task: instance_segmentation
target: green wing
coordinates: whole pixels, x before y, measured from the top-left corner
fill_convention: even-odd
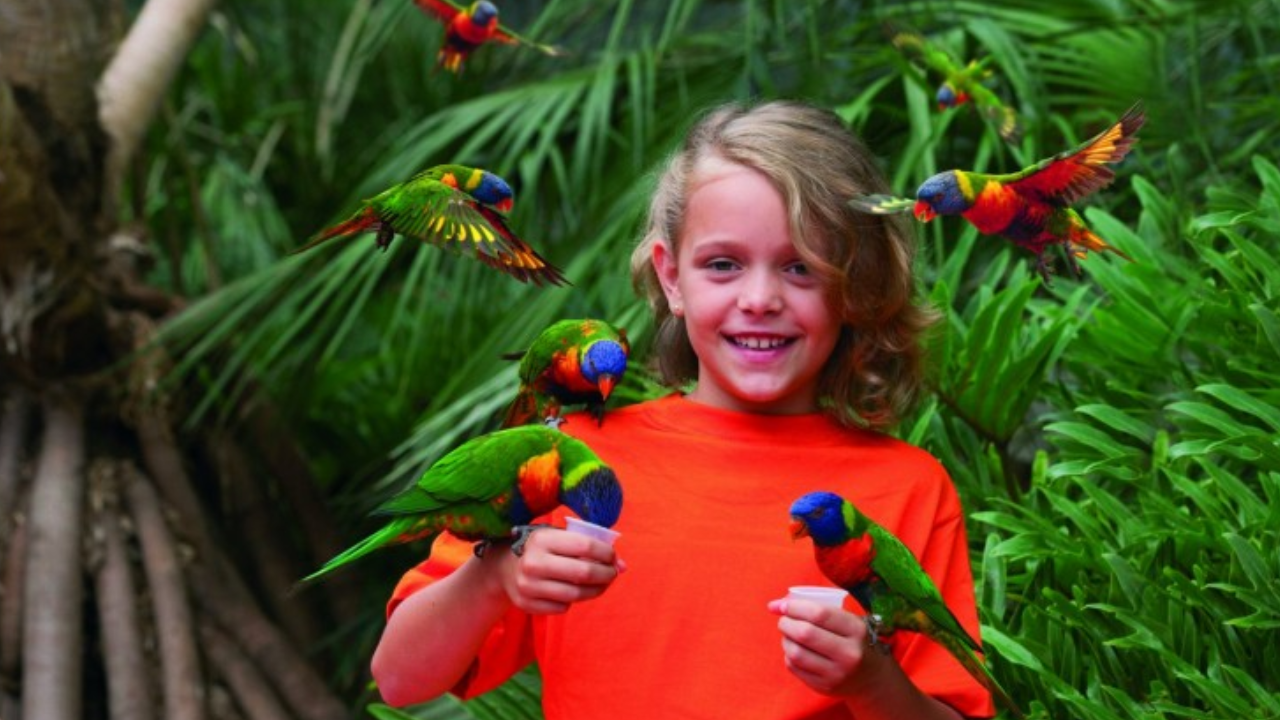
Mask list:
[[[548,367],[555,353],[563,349],[584,343],[585,339],[583,320],[560,320],[547,327],[533,342],[521,360],[519,375],[522,383],[528,384],[534,382],[540,373]]]
[[[519,469],[527,460],[551,450],[556,443],[572,440],[556,430],[539,425],[529,425],[497,431],[472,439],[450,452],[430,467],[412,488],[391,499],[375,510],[377,515],[396,515],[425,513],[469,502],[486,503],[499,498],[516,487]]]
[[[497,31],[494,36],[495,40],[507,44],[523,45],[553,57],[561,57],[567,54],[565,50],[556,46],[536,42],[516,32],[500,22]]]
[[[886,22],[882,28],[885,35],[893,46],[905,57],[915,64],[949,79],[962,72],[961,66],[946,52],[929,41],[920,33],[896,23]]]
[[[900,214],[911,211],[916,201],[912,199],[897,197],[881,194],[865,194],[853,197],[848,202],[851,207],[862,212],[880,215]]]
[[[382,221],[388,223],[395,232],[433,245],[459,248],[481,242],[490,244],[504,242],[502,237],[476,208],[477,202],[464,192],[451,187],[424,172],[420,173],[404,183],[391,188],[367,201]]]
[[[980,83],[974,83],[969,91],[971,100],[984,119],[996,129],[1001,138],[1011,143],[1017,143],[1021,137],[1021,129],[1017,113],[1013,108],[1007,105],[990,89]]]
[[[936,586],[923,569],[911,551],[895,536],[877,524],[871,523],[869,529],[875,544],[875,555],[871,563],[872,569],[892,591],[912,606],[920,609],[941,630],[957,637],[972,650],[981,652],[981,646],[970,636],[947,606]]]

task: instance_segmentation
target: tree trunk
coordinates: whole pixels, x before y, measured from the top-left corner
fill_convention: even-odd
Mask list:
[[[27,528],[28,553],[25,577],[22,717],[46,720],[79,720],[81,704],[82,630],[81,521],[84,492],[83,461],[84,454],[83,411],[78,401],[56,396],[44,399],[44,436],[37,470],[32,487],[30,518]]]
[[[109,716],[111,720],[152,720],[155,716],[156,699],[149,679],[153,676],[144,648],[144,632],[138,610],[138,583],[129,557],[123,518],[120,509],[119,464],[103,461],[90,470],[91,496],[95,498],[93,531],[100,547],[101,561],[95,576],[108,695]]]

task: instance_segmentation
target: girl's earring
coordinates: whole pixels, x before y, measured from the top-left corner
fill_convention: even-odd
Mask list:
[[[671,303],[670,308],[672,315],[678,318],[683,317],[684,312],[683,305],[677,302],[673,302],[675,303]]]

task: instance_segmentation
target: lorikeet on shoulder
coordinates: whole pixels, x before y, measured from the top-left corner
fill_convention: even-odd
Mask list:
[[[612,528],[621,513],[623,494],[616,475],[586,444],[555,429],[535,424],[493,432],[468,441],[435,462],[414,485],[380,506],[373,514],[391,517],[383,527],[330,560],[302,581],[309,582],[381,548],[433,537],[446,531],[464,540],[481,541],[477,554],[489,543],[510,538],[514,531],[526,530],[533,520],[564,504],[585,521]]]
[[[1078,261],[1091,252],[1110,252],[1132,262],[1132,258],[1091,231],[1071,205],[1112,183],[1115,176],[1109,165],[1120,162],[1130,151],[1146,118],[1139,102],[1110,127],[1073,150],[1060,153],[1012,174],[987,174],[953,169],[930,177],[918,187],[915,201],[879,195],[856,196],[849,204],[865,212],[888,214],[912,210],[919,221],[928,222],[938,215],[960,215],[985,234],[1001,236],[1036,254],[1038,271],[1048,284],[1050,267],[1044,251],[1055,245],[1063,248],[1072,271],[1080,275]]]
[[[899,629],[922,633],[948,650],[970,674],[1018,717],[1023,717],[1022,712],[995,679],[977,654],[982,648],[978,641],[969,635],[947,606],[936,586],[909,549],[894,535],[862,513],[850,502],[831,492],[813,492],[800,497],[790,507],[792,538],[811,537],[819,570],[832,582],[850,592],[868,614],[869,627],[879,636],[887,636]]]
[[[558,421],[562,405],[584,403],[599,424],[603,422],[605,403],[616,384],[620,382],[626,370],[630,347],[625,332],[602,320],[590,319],[571,319],[556,322],[544,330],[522,356],[519,370],[520,388],[504,419],[503,426],[508,427],[543,421],[553,422]]]
[[[989,67],[990,57],[961,65],[947,52],[917,32],[892,22],[886,22],[881,28],[892,45],[915,65],[942,78],[935,95],[939,109],[949,109],[971,103],[987,122],[993,126],[1005,141],[1016,144],[1022,135],[1017,113],[984,84],[994,73]]]
[[[449,0],[414,0],[415,4],[424,12],[434,17],[444,25],[444,37],[437,58],[437,64],[450,72],[458,73],[467,57],[480,46],[490,41],[527,46],[551,56],[563,55],[563,51],[553,46],[534,42],[518,34],[498,22],[498,9],[491,1],[481,0],[465,7]]]
[[[562,272],[543,258],[529,245],[514,234],[506,222],[506,215],[513,206],[513,192],[506,181],[491,172],[456,164],[433,166],[361,203],[361,207],[345,221],[323,230],[293,254],[305,251],[331,239],[369,232],[376,233],[376,245],[384,251],[396,234],[415,238],[427,244],[459,251],[470,246],[479,261],[522,282],[567,284]]]

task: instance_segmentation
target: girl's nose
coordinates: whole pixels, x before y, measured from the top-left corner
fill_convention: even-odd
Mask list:
[[[744,312],[753,313],[771,313],[780,311],[783,305],[781,281],[772,273],[762,269],[751,273],[744,279],[738,299],[738,308]]]

